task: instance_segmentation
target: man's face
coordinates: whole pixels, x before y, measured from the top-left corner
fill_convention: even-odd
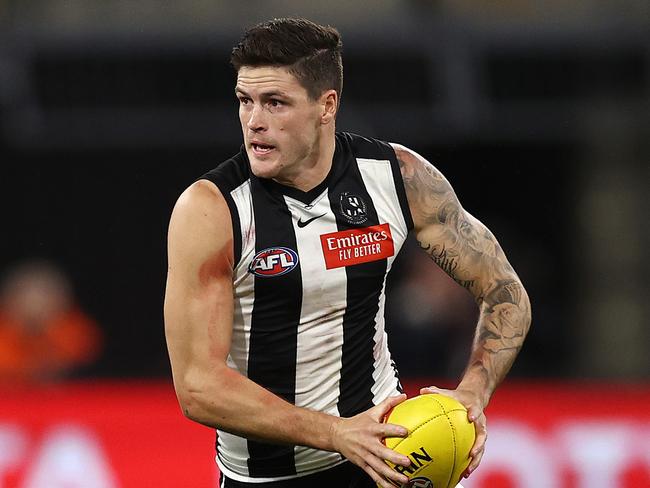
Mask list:
[[[317,100],[311,100],[306,90],[287,69],[280,67],[244,67],[239,68],[237,79],[236,94],[239,100],[239,114],[245,146],[253,173],[258,177],[273,178],[280,182],[291,182],[300,171],[314,162],[318,157],[318,146],[324,106]]]

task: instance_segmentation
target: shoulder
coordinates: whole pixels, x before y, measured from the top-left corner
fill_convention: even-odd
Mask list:
[[[416,152],[399,143],[395,143],[391,142],[390,145],[395,152],[398,159],[401,163],[405,162],[409,164],[414,164],[417,160],[421,158]]]
[[[423,157],[413,150],[408,148],[407,147],[397,143],[390,143],[390,145],[394,151],[399,164],[402,176],[406,182],[412,180],[417,173],[427,169],[427,167],[434,169],[432,165]]]
[[[432,163],[412,149],[397,143],[389,143],[396,155],[402,177],[407,190],[417,188],[423,185],[435,191],[449,191],[451,188],[448,182],[444,176]]]
[[[179,197],[172,212],[170,230],[176,225],[181,227],[186,230],[195,226],[199,225],[206,229],[225,223],[229,223],[229,210],[222,191],[215,184],[207,180],[203,179],[195,182],[186,189]]]
[[[217,203],[224,200],[220,189],[208,179],[199,179],[186,188],[179,197],[176,203],[175,210],[185,211],[204,206]]]
[[[172,212],[168,233],[168,245],[169,269],[179,269],[179,263],[191,270],[217,255],[224,255],[227,262],[233,263],[233,233],[229,209],[225,199],[219,188],[211,182],[206,180],[199,180],[192,184],[180,195]]]

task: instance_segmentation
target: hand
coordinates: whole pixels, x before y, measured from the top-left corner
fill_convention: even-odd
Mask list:
[[[487,435],[486,418],[483,411],[484,406],[479,397],[475,392],[465,389],[448,390],[433,386],[420,389],[420,394],[442,394],[456,399],[466,407],[468,412],[468,420],[474,424],[476,433],[475,441],[470,453],[471,461],[462,476],[466,479],[478,466],[483,456]]]
[[[406,428],[393,424],[386,424],[382,423],[384,417],[392,408],[405,400],[407,395],[392,396],[374,407],[351,418],[342,418],[332,425],[331,434],[333,447],[349,460],[360,467],[380,486],[384,488],[395,488],[388,480],[392,480],[399,486],[409,481],[406,476],[395,471],[386,464],[384,460],[407,467],[411,464],[409,458],[388,448],[383,444],[382,439],[386,437],[405,437],[409,434]]]

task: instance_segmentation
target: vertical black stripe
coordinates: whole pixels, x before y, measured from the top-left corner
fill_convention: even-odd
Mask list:
[[[341,416],[346,417],[355,415],[373,406],[373,395],[371,389],[373,385],[375,317],[379,309],[379,300],[387,267],[387,261],[383,259],[346,267],[347,283],[347,306],[343,319],[343,337],[340,393],[338,409]],[[335,215],[339,231],[355,228],[361,228],[379,224],[377,212],[364,184],[355,158],[350,149],[346,147],[341,153],[342,161],[336,163],[342,165],[344,174],[329,191],[330,204]],[[341,208],[341,196],[346,192],[362,199],[366,208],[366,218],[363,222],[353,223],[344,217]]]
[[[291,403],[295,403],[295,392],[297,337],[302,301],[302,285],[300,264],[284,275],[269,277],[255,277],[254,291],[255,299],[252,313],[248,367],[248,378]],[[283,246],[298,252],[291,215],[282,197],[272,195],[260,180],[252,176],[251,180],[256,232],[256,253],[268,248]],[[248,464],[250,477],[271,477],[295,474],[294,446],[278,445],[248,440],[249,455]]]
[[[230,193],[228,193],[223,195],[226,201],[230,211],[232,225],[233,239],[233,250],[234,262],[233,266],[237,266],[241,258],[242,247],[241,222],[237,207]]]
[[[397,391],[400,393],[404,393],[403,387],[400,380],[399,373],[394,360],[392,358],[391,360],[391,366],[394,372],[394,377],[396,378],[397,382]]]

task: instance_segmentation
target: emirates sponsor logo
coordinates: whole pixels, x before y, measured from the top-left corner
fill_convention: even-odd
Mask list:
[[[384,259],[394,255],[394,245],[389,223],[357,229],[353,229],[321,235],[320,238],[327,269],[331,269]]]

